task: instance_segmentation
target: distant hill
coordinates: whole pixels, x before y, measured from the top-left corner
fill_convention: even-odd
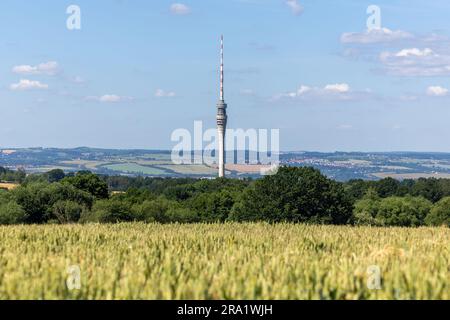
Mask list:
[[[26,148],[20,149],[8,148],[0,149],[0,166],[14,169],[23,168],[28,173],[45,172],[56,168],[60,168],[67,172],[83,170],[89,170],[98,174],[140,176],[173,177],[187,176],[192,177],[215,177],[217,169],[214,165],[201,164],[181,165],[172,163],[170,150],[136,150],[104,149],[84,147],[70,149],[50,148]],[[427,177],[441,177],[450,178],[450,153],[416,152],[339,152],[327,153],[298,151],[280,152],[280,165],[297,166],[312,166],[319,169],[325,174],[334,179],[343,181],[353,179],[359,179],[374,180],[390,176],[399,179]],[[255,153],[247,152],[235,154],[237,164],[229,163],[227,167],[229,176],[238,177],[259,177],[261,166],[256,163],[249,164],[245,158],[256,158]]]

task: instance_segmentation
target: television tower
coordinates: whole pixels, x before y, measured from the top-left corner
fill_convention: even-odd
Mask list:
[[[217,122],[219,146],[219,177],[225,177],[225,139],[227,120],[227,112],[226,114],[227,105],[224,100],[224,71],[223,38],[223,34],[221,37],[220,62],[220,96],[219,100],[217,104]]]

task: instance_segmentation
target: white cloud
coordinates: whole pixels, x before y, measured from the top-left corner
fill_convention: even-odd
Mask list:
[[[427,88],[427,95],[432,96],[446,96],[448,93],[448,89],[444,88],[440,86],[431,86]]]
[[[380,62],[382,63],[385,71],[389,74],[399,76],[417,77],[418,76],[446,76],[450,75],[450,53],[443,53],[439,54],[428,48],[423,49],[413,48],[407,48],[394,53],[390,52],[382,52],[379,57]]]
[[[284,98],[297,99],[295,98],[308,99],[316,98],[329,99],[335,99],[346,100],[355,98],[358,96],[370,94],[370,91],[367,90],[363,92],[355,92],[351,90],[350,86],[346,83],[342,83],[338,84],[329,84],[324,86],[323,88],[319,87],[313,87],[302,85],[295,91],[287,92],[282,94],[274,95],[273,100]]]
[[[340,84],[334,84],[326,85],[324,89],[324,90],[336,93],[346,93],[350,91],[350,88],[348,84],[344,83]]]
[[[386,28],[369,30],[362,32],[345,33],[341,35],[341,41],[345,46],[343,53],[344,57],[357,58],[361,57],[370,61],[378,60],[382,64],[383,70],[387,74],[397,76],[406,76],[410,77],[423,76],[445,76],[450,75],[450,50],[448,49],[450,42],[450,38],[444,35],[434,34],[423,35],[413,34],[402,30],[393,31]],[[380,48],[385,51],[380,53]]]
[[[181,3],[175,3],[170,6],[170,12],[175,15],[186,15],[190,13],[191,12],[190,8],[186,5]]]
[[[357,32],[343,33],[341,36],[341,42],[347,44],[366,44],[381,43],[392,42],[402,40],[415,38],[412,34],[401,30],[393,31],[387,28],[382,28],[380,29],[374,29],[368,30],[364,32]]]
[[[286,4],[291,10],[294,15],[300,15],[303,11],[303,6],[301,5],[300,4],[298,0],[286,0]]]
[[[428,56],[433,54],[433,52],[430,48],[426,48],[423,50],[421,50],[417,48],[413,48],[409,49],[404,49],[400,51],[395,54],[396,57],[402,57],[415,56],[419,57]]]
[[[305,95],[312,90],[313,90],[311,87],[303,85],[302,85],[295,91],[289,92],[276,96],[280,98],[283,97],[295,98],[300,97]],[[318,88],[314,88],[315,91],[319,90]]]
[[[37,67],[33,67],[29,65],[19,65],[21,66],[16,66],[12,68],[13,73],[20,74],[33,74],[37,71]]]
[[[104,95],[100,97],[99,96],[99,101],[102,102],[113,102],[113,103],[122,101],[123,99],[122,97],[117,95],[112,94],[106,94],[108,95]]]
[[[300,95],[302,95],[312,90],[311,89],[309,86],[301,85],[299,89],[297,90],[297,94]]]
[[[26,75],[48,75],[53,76],[59,73],[60,69],[58,63],[54,61],[49,61],[51,62],[42,63],[38,65],[34,66],[28,65],[21,65],[13,67],[12,71],[17,74]]]
[[[35,89],[48,89],[48,85],[46,84],[44,84],[38,81],[34,81],[25,79],[21,79],[19,82],[19,83],[12,84],[10,85],[10,89],[14,91],[21,91]]]
[[[175,97],[176,95],[176,93],[171,91],[167,92],[165,90],[161,89],[157,89],[154,95],[159,98],[169,97]]]
[[[97,101],[103,103],[114,103],[125,102],[134,100],[134,98],[132,97],[116,95],[117,94],[104,94],[106,95],[98,96],[90,96],[85,99],[90,100],[92,100]]]
[[[394,31],[384,28],[382,29],[375,29],[358,33],[344,33],[341,37],[341,42],[345,45],[343,55],[354,59],[361,58],[371,62],[379,62],[381,67],[376,71],[381,71],[386,74],[394,76],[415,77],[450,76],[450,39],[448,36],[436,34],[421,35],[399,30]]]

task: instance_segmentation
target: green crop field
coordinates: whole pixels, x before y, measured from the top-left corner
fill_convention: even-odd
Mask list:
[[[157,175],[163,175],[167,173],[164,170],[154,167],[145,166],[134,163],[116,163],[118,164],[105,165],[104,167],[111,170],[115,171],[124,172],[132,174],[136,174]]]
[[[159,167],[161,168],[170,170],[179,174],[188,175],[212,175],[216,174],[217,170],[217,169],[209,167],[205,165],[160,165]]]
[[[131,223],[112,225],[57,225],[0,227],[0,299],[450,299],[449,267],[450,259],[450,228],[385,228],[254,224],[168,225]],[[370,288],[376,268],[380,271],[380,288]]]

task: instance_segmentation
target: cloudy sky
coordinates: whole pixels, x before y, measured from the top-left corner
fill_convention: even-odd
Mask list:
[[[280,142],[282,150],[349,151],[450,151],[450,2],[443,0],[391,0],[375,1],[353,0],[188,0],[179,2],[158,0],[73,0],[69,1],[39,0],[2,0],[0,10],[0,147],[73,147],[82,146],[124,148],[172,148],[171,133],[178,128],[193,129],[194,120],[203,120],[205,128],[214,127],[218,86],[218,51],[220,34],[224,33],[226,73],[225,98],[229,105],[229,128],[280,128]],[[81,30],[67,29],[67,8],[74,3],[81,9]],[[368,6],[374,4],[381,9],[381,28],[367,30]]]

